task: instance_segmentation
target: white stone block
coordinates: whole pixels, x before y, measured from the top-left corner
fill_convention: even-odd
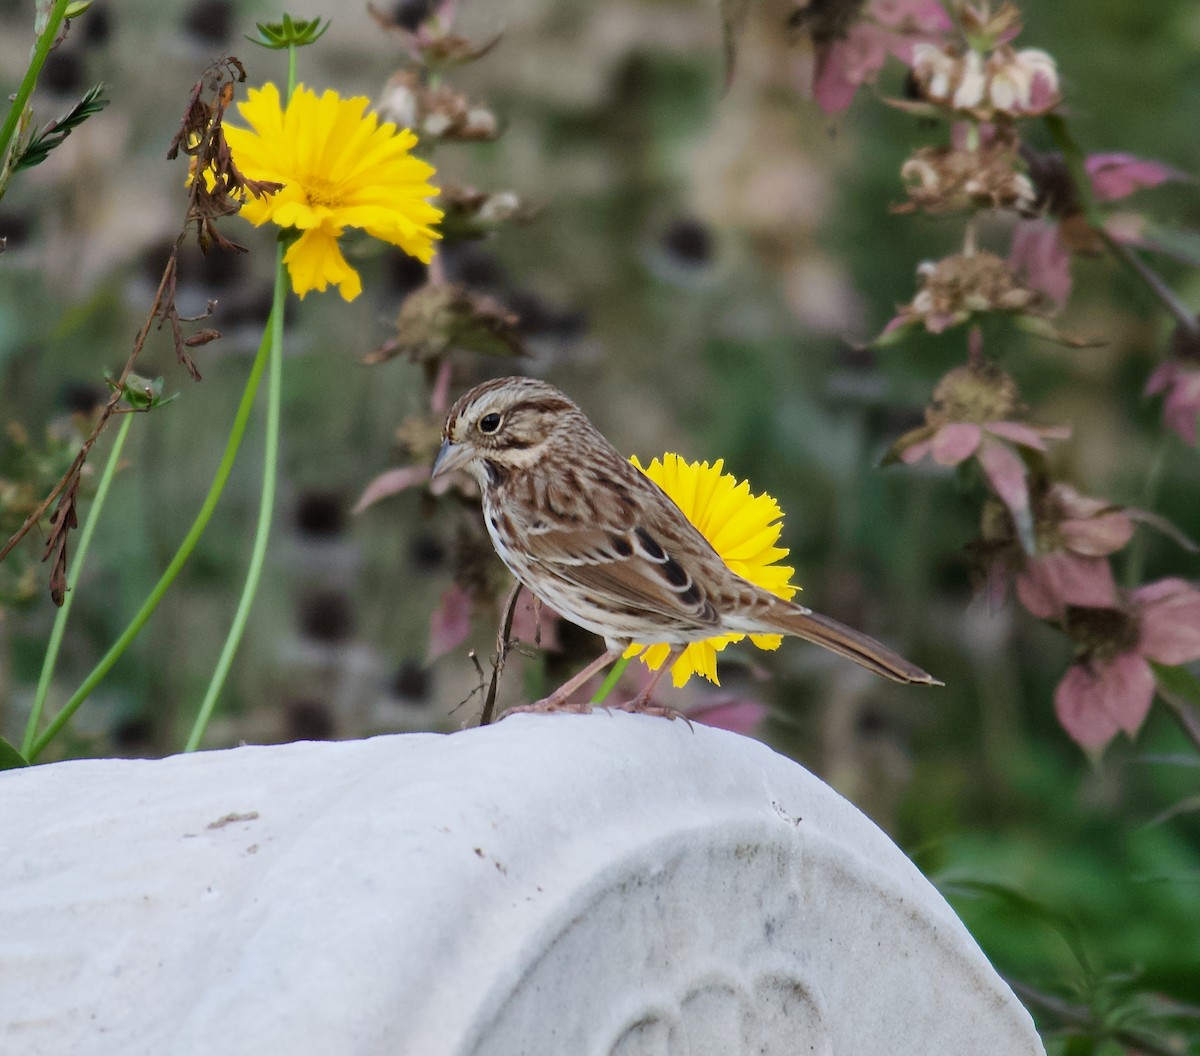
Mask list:
[[[878,827],[806,770],[750,739],[684,722],[601,712],[592,715],[519,716],[483,730],[235,749],[153,761],[83,760],[0,774],[0,1053],[54,1056],[263,1056],[708,1056],[822,1054],[829,1056],[1032,1056],[1044,1052],[1031,1020],[939,895]]]

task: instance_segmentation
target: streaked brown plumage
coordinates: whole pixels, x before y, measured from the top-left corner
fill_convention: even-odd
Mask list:
[[[932,676],[875,640],[833,620],[775,596],[735,574],[675,504],[656,484],[620,455],[572,401],[548,383],[524,377],[509,377],[482,383],[459,399],[448,413],[434,475],[461,467],[480,485],[486,525],[499,555],[521,584],[568,619],[604,637],[609,651],[541,703],[550,708],[564,705],[568,694],[634,642],[671,644],[676,650],[656,675],[661,676],[687,644],[725,633],[784,633],[816,642],[887,678],[904,683],[939,684]],[[631,705],[644,709],[657,676]]]

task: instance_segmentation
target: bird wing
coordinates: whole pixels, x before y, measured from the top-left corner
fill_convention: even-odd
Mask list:
[[[653,533],[646,525],[654,520],[645,513],[669,498],[652,494],[653,506],[636,493],[612,510],[597,510],[589,525],[565,526],[561,522],[528,529],[529,544],[538,564],[560,581],[586,592],[597,607],[612,612],[617,621],[642,619],[685,628],[718,628],[721,618],[702,584],[710,579],[696,566],[714,559],[722,570],[726,567],[707,542],[679,512],[680,525],[658,525]],[[657,492],[657,486],[638,473],[638,485],[643,481]],[[696,538],[679,538],[680,526]]]

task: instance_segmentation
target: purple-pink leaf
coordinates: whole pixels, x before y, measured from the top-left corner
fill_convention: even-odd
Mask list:
[[[1008,508],[1012,515],[1017,534],[1026,552],[1031,554],[1034,550],[1033,525],[1025,464],[1016,453],[1004,443],[985,436],[977,453],[977,458],[987,478],[995,492]]]
[[[889,53],[907,65],[911,65],[914,44],[923,40],[939,40],[953,26],[942,5],[936,0],[872,0],[861,17],[844,36],[818,47],[814,72],[813,95],[819,106],[828,114],[840,113],[849,107],[859,87],[876,81]]]
[[[1092,183],[1093,194],[1098,201],[1114,201],[1128,196],[1140,189],[1151,188],[1169,180],[1188,179],[1184,173],[1160,162],[1141,158],[1125,153],[1098,153],[1087,157],[1085,164]]]
[[[1067,301],[1072,288],[1071,263],[1070,253],[1063,244],[1057,224],[1046,220],[1021,220],[1015,225],[1008,263],[1013,272],[1023,275],[1027,288],[1044,294],[1060,307]]]
[[[1067,439],[1070,435],[1070,427],[1037,427],[1018,422],[998,421],[989,423],[986,428],[989,432],[1009,440],[1019,445],[1043,451],[1047,448],[1046,440]]]
[[[995,492],[1014,514],[1029,508],[1029,495],[1026,468],[1022,460],[1005,444],[985,439],[978,451],[979,461]]]
[[[1078,663],[1071,666],[1058,686],[1055,697],[1055,713],[1069,735],[1084,748],[1102,749],[1121,729],[1133,736],[1139,729],[1147,714],[1154,695],[1154,677],[1149,665],[1136,653],[1121,653],[1108,664],[1094,665]]]
[[[1121,509],[1087,517],[1066,519],[1060,523],[1059,528],[1069,549],[1079,554],[1092,557],[1101,557],[1115,552],[1125,547],[1132,538],[1134,527],[1131,517]]]
[[[860,38],[856,41],[853,35],[848,39],[834,41],[820,49],[816,61],[813,85],[813,98],[825,113],[831,115],[841,113],[849,107],[862,83],[872,79],[884,63],[886,53],[881,49],[877,52],[878,64],[871,70],[871,58],[863,45],[868,43]]]
[[[1041,619],[1056,619],[1062,616],[1066,605],[1107,608],[1116,606],[1116,592],[1110,565],[1106,559],[1083,557],[1061,551],[1057,551],[1029,559],[1015,581],[1019,600],[1031,614]]]
[[[357,514],[383,499],[399,493],[408,488],[428,481],[430,476],[430,468],[426,466],[406,466],[389,470],[375,477],[367,486],[353,508],[353,513]]]
[[[1139,650],[1144,656],[1164,664],[1175,666],[1200,659],[1200,592],[1181,579],[1169,578],[1139,588],[1133,596],[1141,608],[1141,631]]]
[[[918,441],[905,448],[900,453],[900,458],[903,463],[911,465],[919,461],[928,454],[929,454],[932,448],[932,439],[926,439]]]
[[[1175,361],[1169,361],[1162,364],[1153,372],[1148,380],[1145,391],[1147,395],[1154,395],[1165,391],[1167,395],[1164,402],[1163,414],[1165,424],[1191,446],[1197,446],[1197,422],[1200,417],[1200,367]]]
[[[455,583],[444,593],[438,607],[431,616],[428,660],[432,661],[459,646],[469,634],[474,599],[471,593]]]
[[[941,465],[948,466],[957,465],[975,453],[980,444],[982,433],[980,425],[972,423],[949,423],[940,427],[932,439],[931,454],[934,460]]]

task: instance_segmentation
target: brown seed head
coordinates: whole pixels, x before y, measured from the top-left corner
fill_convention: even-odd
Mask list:
[[[1020,408],[1018,389],[1013,379],[988,361],[980,364],[955,368],[943,377],[934,391],[933,399],[926,411],[926,420],[930,427],[962,422],[982,423],[1009,420]]]

